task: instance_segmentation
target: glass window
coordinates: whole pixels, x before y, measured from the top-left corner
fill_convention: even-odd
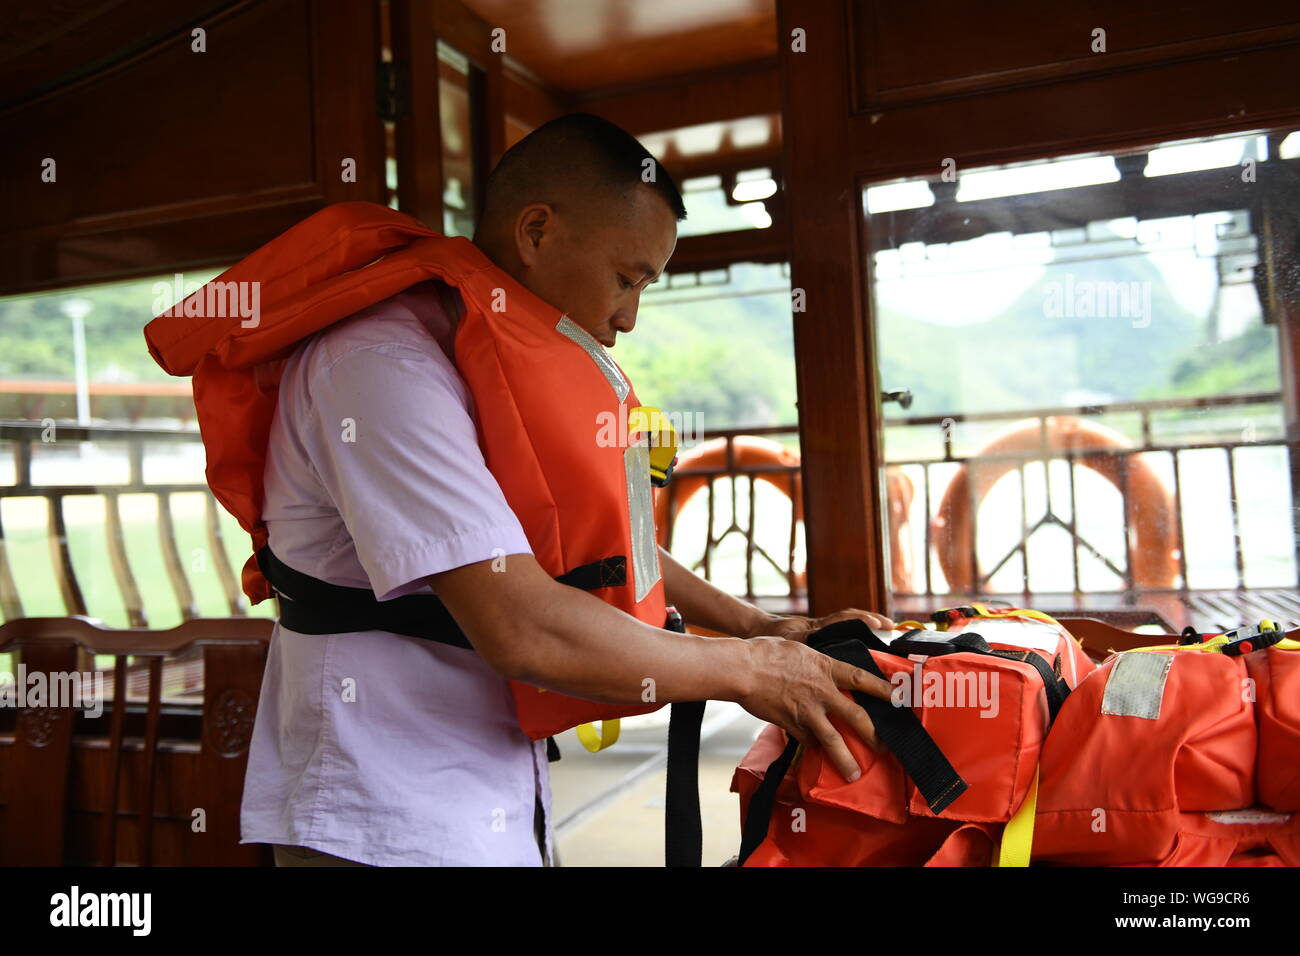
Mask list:
[[[1285,438],[1279,322],[1289,321],[1275,298],[1281,277],[1297,268],[1294,246],[1270,245],[1280,223],[1295,223],[1300,207],[1276,148],[1286,136],[1260,133],[1169,145],[1139,153],[1083,156],[990,169],[954,170],[927,180],[871,184],[864,189],[874,321],[883,389],[910,392],[910,408],[885,403],[884,449],[891,506],[901,516],[890,526],[896,593],[964,595],[1294,587],[1297,579],[1289,447]]]
[[[470,64],[462,54],[440,41],[438,47],[443,178],[444,234],[472,237],[476,219],[470,75]]]

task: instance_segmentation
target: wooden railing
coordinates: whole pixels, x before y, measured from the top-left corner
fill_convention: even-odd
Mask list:
[[[0,442],[11,443],[15,483],[0,486],[0,499],[44,498],[48,511],[48,533],[54,575],[67,615],[96,615],[96,609],[88,607],[69,545],[64,503],[72,496],[99,496],[103,497],[106,552],[131,627],[146,627],[149,623],[139,584],[127,554],[120,500],[124,495],[152,495],[157,501],[159,547],[167,579],[185,621],[200,617],[193,584],[179,550],[170,499],[177,494],[203,494],[205,501],[205,530],[208,556],[217,574],[229,616],[244,617],[250,609],[226,550],[217,504],[205,482],[157,483],[144,481],[145,447],[155,443],[197,443],[200,439],[196,430],[143,429],[106,426],[46,425],[36,422],[0,422]],[[124,483],[33,484],[32,465],[35,448],[50,444],[51,428],[59,445],[88,442],[126,447],[129,475]],[[7,621],[25,616],[23,600],[14,579],[3,523],[0,519],[0,610]]]
[[[806,608],[806,585],[803,569],[795,564],[801,509],[798,464],[745,464],[737,453],[736,440],[748,435],[774,439],[799,435],[797,425],[707,430],[698,435],[701,443],[721,438],[725,452],[719,465],[707,467],[680,464],[674,474],[676,478],[658,493],[667,498],[666,520],[660,534],[666,548],[673,551],[682,479],[701,478],[705,481],[702,491],[707,497],[706,527],[701,556],[690,567],[711,581],[718,548],[733,535],[743,537],[745,553],[745,588],[739,596],[773,610],[797,612]],[[765,523],[757,502],[757,481],[765,479],[797,503],[792,507],[782,554],[775,556],[755,540],[759,527]],[[776,593],[759,593],[755,585],[755,563],[766,564],[784,579],[785,589]],[[729,479],[728,497],[731,519],[727,527],[715,533],[714,525],[719,506],[717,483],[719,479]],[[739,519],[742,514],[748,515],[743,526]]]
[[[934,427],[941,435],[943,456],[936,459],[890,459],[890,466],[919,466],[922,470],[923,515],[933,514],[931,471],[935,466],[955,463],[968,467],[977,462],[1010,462],[1020,471],[1020,539],[989,569],[980,568],[973,547],[969,565],[977,569],[973,594],[984,593],[992,576],[1017,554],[1024,556],[1024,590],[1030,593],[1029,566],[1026,551],[1028,539],[1044,524],[1056,524],[1071,536],[1073,557],[1072,578],[1074,592],[1083,593],[1079,572],[1079,548],[1085,549],[1125,581],[1127,591],[1144,590],[1134,581],[1129,491],[1122,479],[1119,485],[1126,552],[1124,566],[1119,568],[1079,533],[1075,481],[1078,466],[1089,458],[1108,458],[1119,462],[1121,478],[1129,473],[1127,462],[1135,456],[1159,454],[1172,456],[1175,529],[1180,590],[1187,590],[1188,572],[1180,456],[1190,451],[1222,450],[1227,466],[1237,588],[1246,588],[1240,524],[1235,451],[1242,448],[1290,447],[1284,437],[1192,442],[1163,441],[1156,445],[1152,436],[1152,414],[1163,411],[1268,405],[1278,405],[1282,396],[1276,391],[1229,396],[1037,408],[1012,413],[996,412],[886,419],[885,426]],[[1049,419],[1070,416],[1086,419],[1124,413],[1138,414],[1141,440],[1131,447],[1091,451],[1051,450],[1044,442],[1033,452],[992,455],[954,455],[953,436],[956,424],[1033,420],[1045,436]],[[1031,528],[1026,521],[1026,486],[1023,467],[1030,461],[1062,460],[1067,464],[1070,520],[1060,519],[1053,510],[1050,476],[1044,468],[1044,489],[1047,511]],[[911,593],[926,596],[935,595],[929,558],[933,548],[931,524],[927,519],[925,530],[924,588]],[[977,509],[972,501],[970,519],[974,529],[978,529]],[[1300,570],[1300,543],[1296,544],[1297,566]]]
[[[910,466],[920,470],[921,515],[933,514],[934,467],[1008,460],[1022,473],[1028,461],[1064,460],[1069,474],[1070,520],[1055,516],[1049,472],[1044,468],[1048,513],[1032,527],[1023,521],[1019,540],[986,569],[970,555],[976,583],[963,597],[984,595],[992,576],[1018,554],[1024,554],[1030,537],[1044,522],[1057,524],[1070,535],[1074,557],[1072,572],[1073,592],[1083,596],[1078,557],[1081,549],[1097,557],[1124,581],[1126,592],[1143,590],[1133,577],[1131,552],[1119,563],[1109,559],[1081,532],[1075,506],[1075,470],[1090,457],[1103,456],[1123,463],[1137,455],[1171,455],[1179,582],[1174,591],[1186,592],[1188,578],[1181,456],[1191,451],[1220,450],[1227,464],[1237,588],[1246,588],[1237,491],[1238,448],[1289,447],[1284,437],[1189,442],[1153,441],[1153,415],[1164,412],[1279,404],[1279,392],[1263,392],[1231,396],[1037,408],[1020,411],[886,418],[885,427],[935,428],[943,445],[940,457],[889,460],[891,473]],[[53,567],[67,615],[93,615],[83,596],[67,539],[64,504],[71,495],[103,495],[108,559],[132,627],[148,626],[144,601],[126,553],[119,501],[126,494],[147,494],[157,497],[159,546],[168,582],[186,621],[200,615],[180,552],[168,502],[172,495],[197,492],[204,496],[206,540],[230,617],[243,617],[249,610],[222,539],[217,503],[204,483],[158,484],[143,481],[144,447],[154,442],[198,442],[197,431],[58,425],[58,442],[124,443],[129,459],[129,478],[121,484],[32,484],[32,449],[44,440],[45,430],[39,422],[0,423],[0,441],[11,442],[15,483],[0,486],[0,498],[38,497],[46,500]],[[797,465],[745,463],[734,452],[737,440],[745,436],[780,438],[798,435],[797,425],[704,431],[700,440],[722,439],[727,453],[721,462],[706,468],[680,466],[676,476],[704,478],[707,497],[707,525],[701,556],[693,567],[708,579],[714,575],[718,550],[732,535],[742,537],[745,563],[742,597],[775,610],[801,611],[806,605],[804,570],[796,561],[800,508],[792,508],[777,551],[757,541],[758,531],[770,532],[772,519],[757,502],[758,481],[765,480],[798,498],[800,470]],[[1118,414],[1136,414],[1141,440],[1132,447],[1082,453],[1045,449],[1009,456],[960,455],[954,452],[955,425],[1031,419],[1046,427],[1047,419],[1066,415],[1086,420]],[[930,560],[934,547],[930,521],[926,520],[923,554],[917,562],[916,588],[894,588],[895,597],[914,598],[913,604],[941,603],[947,595],[936,591]],[[7,619],[23,617],[23,601],[13,580],[3,524],[0,520],[0,608]],[[756,587],[755,571],[765,566],[774,570],[784,584],[774,592]],[[680,541],[670,505],[668,522],[661,531],[667,547],[696,545]],[[1124,541],[1130,541],[1128,489],[1120,482]],[[732,518],[722,531],[714,531],[715,515],[726,505]],[[673,481],[661,494],[674,503],[682,483]],[[1020,481],[1020,514],[1024,516],[1026,488]],[[731,479],[723,503],[718,479]],[[1032,594],[1026,560],[1023,590]],[[972,507],[971,522],[978,529],[977,509]],[[1300,542],[1295,565],[1300,568]]]

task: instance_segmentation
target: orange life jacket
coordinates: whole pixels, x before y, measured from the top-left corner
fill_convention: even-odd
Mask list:
[[[1033,848],[1034,859],[1063,864],[1102,865],[1300,865],[1300,642],[1273,627],[1265,642],[1248,634],[1205,635],[1205,640],[1135,649],[1110,656],[1073,694],[1062,711],[1045,748]]]
[[[845,781],[820,747],[800,748],[792,771],[778,785],[766,837],[742,861],[745,866],[987,865],[997,858],[1005,864],[1027,864],[1028,845],[1022,828],[1032,824],[1039,761],[1056,706],[1095,666],[1064,627],[1046,615],[1027,609],[996,611],[977,605],[935,613],[940,631],[911,632],[870,652],[883,677],[895,685],[895,705],[910,708],[966,788],[951,801],[929,801],[894,752],[873,750],[835,718],[831,719],[863,772],[854,782]],[[756,792],[789,741],[782,730],[768,726],[733,775],[732,790],[740,795],[742,826],[746,826]],[[1014,827],[1015,841],[1004,840],[1004,832]]]
[[[444,237],[412,218],[376,204],[352,202],[330,206],[300,222],[149,323],[144,332],[153,356],[169,374],[193,376],[198,421],[207,454],[207,478],[214,494],[252,536],[255,553],[268,543],[262,512],[267,445],[283,363],[299,342],[336,322],[424,280],[437,279],[457,288],[466,308],[455,335],[455,363],[474,398],[482,450],[488,466],[521,523],[539,564],[553,577],[616,556],[626,557],[625,574],[591,593],[654,627],[665,625],[666,611],[653,522],[653,503],[646,444],[626,441],[625,419],[637,400],[621,370],[594,338],[497,267],[467,239]],[[535,740],[581,724],[654,711],[661,705],[602,705],[512,681],[520,727]],[[259,316],[211,315],[227,283],[258,283]],[[255,604],[275,593],[252,557],[241,573],[244,591]]]
[[[922,723],[969,788],[940,812],[931,812],[893,754],[872,752],[851,732],[843,737],[864,771],[859,780],[846,784],[817,747],[808,749],[778,786],[768,835],[747,858],[744,865],[978,865],[1038,862],[1061,865],[1300,866],[1300,631],[1285,637],[1271,627],[1184,637],[1188,643],[1156,646],[1117,653],[1095,668],[1073,641],[1061,647],[1062,675],[1074,687],[1048,730],[1022,708],[1019,737],[1009,724],[979,720],[969,710],[921,707]],[[741,795],[742,822],[786,740],[780,729],[768,726],[737,769],[731,788]],[[990,645],[1010,646],[994,621],[1038,612],[992,611],[979,605],[935,614],[948,632],[982,632]],[[957,653],[927,661],[924,673],[958,670],[973,675],[1002,664]],[[909,664],[896,654],[872,652],[885,675],[904,673]],[[1004,688],[1015,714],[1016,683]],[[1021,643],[1048,645],[1027,631]]]

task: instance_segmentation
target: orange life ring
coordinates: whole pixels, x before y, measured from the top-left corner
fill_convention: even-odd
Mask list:
[[[1134,447],[1121,433],[1101,425],[1071,417],[1046,418],[1046,446],[1051,452],[1069,451],[1080,456],[1077,460],[1120,487],[1123,461],[1129,461],[1127,512],[1130,536],[1128,549],[1134,586],[1146,588],[1172,588],[1178,572],[1177,532],[1172,496],[1165,483],[1142,456],[1085,455],[1089,452]],[[970,594],[976,575],[971,567],[973,547],[972,500],[976,509],[997,480],[1017,465],[1015,460],[979,461],[985,455],[1032,454],[1043,449],[1043,434],[1038,419],[1016,424],[1006,433],[993,440],[975,456],[977,477],[972,494],[969,463],[963,465],[948,485],[932,525],[932,540],[951,593]]]
[[[680,455],[671,480],[673,506],[671,515],[674,519],[688,500],[719,475],[697,474],[692,472],[716,472],[728,469],[726,439],[709,440]],[[892,585],[896,591],[909,591],[911,586],[910,561],[902,542],[913,495],[913,484],[900,469],[886,468],[890,520]],[[741,435],[733,438],[733,460],[730,466],[739,471],[751,468],[800,466],[800,456],[774,441],[762,437]],[[795,521],[803,521],[801,474],[778,471],[758,473],[757,478],[766,481],[791,499]],[[664,544],[670,516],[668,488],[658,490],[655,505],[655,520],[659,543]],[[805,584],[805,572],[797,571],[793,573],[795,587],[802,589]]]
[[[885,468],[890,541],[891,588],[894,593],[908,593],[912,591],[912,565],[910,548],[903,545],[908,536],[909,518],[914,496],[914,486],[911,480],[900,467],[891,466]]]
[[[664,543],[670,515],[669,509],[670,489],[673,504],[672,517],[676,515],[691,497],[720,475],[697,474],[691,473],[728,470],[727,439],[720,438],[708,441],[680,454],[669,486],[658,491],[655,504],[655,524],[660,543]],[[730,466],[738,471],[772,466],[799,468],[800,456],[776,442],[762,437],[740,435],[733,439],[733,461]],[[791,499],[796,522],[803,520],[801,475],[796,471],[791,475],[785,472],[762,472],[755,477],[767,482]]]

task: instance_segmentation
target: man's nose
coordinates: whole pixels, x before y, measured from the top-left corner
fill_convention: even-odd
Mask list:
[[[616,331],[624,334],[629,333],[634,329],[636,322],[637,305],[633,304],[630,308],[621,309],[616,313],[611,321],[611,325]]]

